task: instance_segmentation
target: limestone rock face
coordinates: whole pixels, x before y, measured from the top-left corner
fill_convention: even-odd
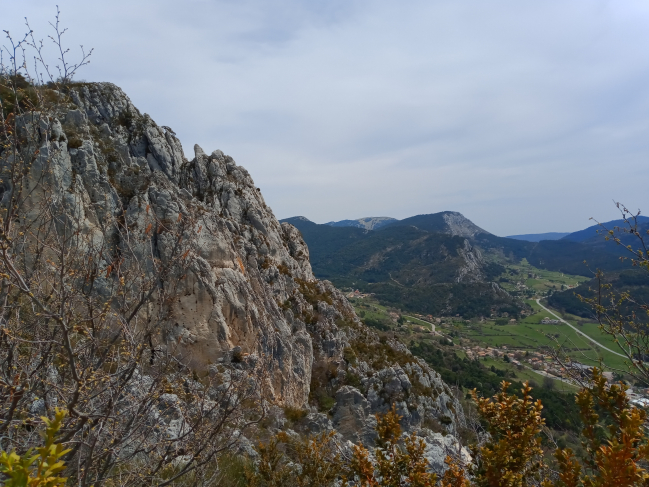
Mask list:
[[[74,208],[85,232],[100,234],[99,229],[104,219],[124,214],[132,232],[145,232],[144,219],[153,213],[162,226],[172,226],[180,220],[189,220],[196,255],[192,258],[162,330],[163,341],[175,344],[174,351],[197,370],[234,360],[232,350],[238,346],[238,356],[262,358],[266,367],[271,398],[279,403],[303,408],[308,401],[313,353],[312,339],[304,325],[286,314],[280,305],[292,296],[308,306],[300,296],[298,282],[315,282],[306,245],[295,228],[278,222],[247,171],[218,150],[209,155],[196,145],[193,159],[188,160],[171,129],[159,127],[146,114],[142,115],[118,87],[107,83],[81,85],[70,92],[71,103],[59,113],[49,128],[49,136],[41,150],[43,161],[48,157],[62,197]],[[162,232],[155,234],[155,249],[163,262],[173,255],[173,240]],[[112,237],[118,240],[124,237],[116,233]]]
[[[235,369],[259,364],[266,371],[268,399],[276,405],[311,409],[306,430],[318,432],[336,428],[345,439],[372,445],[376,413],[386,412],[392,403],[396,404],[406,432],[431,427],[451,438],[464,423],[463,409],[439,376],[396,340],[384,340],[363,325],[344,296],[330,282],[315,280],[309,260],[309,251],[299,231],[287,222],[280,225],[247,171],[219,149],[208,154],[197,145],[190,161],[171,128],[157,126],[148,115],[139,112],[120,88],[108,83],[80,84],[70,89],[70,103],[51,116],[34,169],[35,177],[48,166],[62,203],[73,213],[80,230],[97,240],[109,238],[118,249],[127,237],[116,230],[107,236],[103,223],[108,218],[122,218],[132,235],[152,240],[157,259],[164,263],[174,259],[174,242],[166,230],[184,225],[182,237],[191,240],[193,252],[173,293],[160,330],[160,346],[166,346],[196,370],[207,372],[224,364]],[[170,436],[182,431],[182,418],[174,416],[176,396],[162,397]],[[149,215],[154,215],[159,228],[150,234]],[[101,276],[95,284],[99,290],[108,283]],[[319,400],[324,393],[332,404]],[[437,438],[430,429],[431,446]],[[149,259],[142,249],[142,263]]]
[[[423,438],[426,445],[424,455],[428,462],[431,470],[438,472],[444,472],[446,469],[445,460],[447,456],[459,459],[461,464],[467,465],[471,463],[472,459],[468,450],[460,445],[456,438],[450,435],[444,435],[437,433],[423,433]]]
[[[336,398],[336,404],[333,415],[333,423],[337,431],[346,439],[354,443],[361,442],[366,445],[372,445],[376,436],[375,428],[376,424],[376,418],[370,415],[371,407],[368,401],[358,389],[350,386],[344,386],[337,391]]]
[[[347,386],[341,387],[336,394],[336,405],[333,410],[333,425],[346,439],[355,443],[361,441],[366,445],[372,445],[375,437],[376,414],[385,414],[394,403],[398,414],[402,416],[401,425],[406,432],[417,431],[420,436],[434,438],[442,432],[452,438],[456,435],[464,420],[462,408],[458,400],[436,372],[432,371],[421,359],[411,357],[410,361],[401,365],[397,363],[369,374],[363,378],[360,389]]]
[[[474,237],[479,234],[487,234],[489,233],[476,225],[461,214],[457,212],[445,212],[443,216],[445,223],[446,221],[448,233],[455,236],[468,237]]]
[[[486,279],[482,270],[485,262],[479,249],[472,246],[467,239],[465,239],[463,248],[458,251],[464,260],[464,265],[459,268],[457,273],[456,282],[482,282]]]

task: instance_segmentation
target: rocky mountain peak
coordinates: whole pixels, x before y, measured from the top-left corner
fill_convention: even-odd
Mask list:
[[[303,216],[297,216],[295,217],[291,217],[294,219],[305,222],[308,222],[313,223],[309,219]]]
[[[443,213],[443,218],[447,225],[449,233],[454,236],[467,237],[472,238],[479,234],[490,234],[476,225],[471,221],[458,212],[447,211]]]

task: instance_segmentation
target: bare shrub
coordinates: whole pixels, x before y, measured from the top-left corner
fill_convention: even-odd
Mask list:
[[[88,204],[74,188],[75,176],[61,162],[75,141],[64,141],[57,116],[69,101],[67,96],[77,70],[89,61],[82,49],[81,60],[69,63],[57,12],[52,39],[60,54],[55,77],[43,56],[43,43],[35,41],[31,31],[17,43],[8,34],[0,69],[0,450],[23,452],[41,443],[36,429],[40,415],[52,418],[57,407],[66,410],[58,441],[69,450],[62,458],[66,465],[65,476],[78,485],[168,485],[191,473],[194,485],[208,482],[219,454],[232,449],[240,439],[240,432],[263,416],[259,369],[250,364],[232,368],[222,367],[207,371],[192,370],[165,325],[169,318],[170,305],[188,271],[195,270],[196,236],[201,226],[188,214],[181,213],[175,222],[166,221],[147,208],[146,215],[135,215],[111,201]],[[38,69],[28,69],[31,55]],[[157,244],[165,239],[165,253]]]

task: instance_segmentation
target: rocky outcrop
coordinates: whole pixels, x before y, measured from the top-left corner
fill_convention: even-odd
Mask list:
[[[138,259],[149,269],[157,258],[163,263],[176,259],[174,232],[191,241],[191,253],[173,290],[159,331],[158,346],[173,344],[174,353],[197,370],[207,370],[209,366],[233,361],[232,350],[238,346],[236,361],[243,357],[261,361],[267,372],[270,399],[279,403],[302,407],[308,402],[313,352],[312,339],[303,324],[290,319],[280,305],[292,297],[307,306],[299,292],[299,282],[314,282],[307,248],[295,227],[280,224],[265,203],[248,172],[219,150],[208,155],[197,145],[192,161],[185,158],[180,143],[171,130],[159,127],[146,114],[142,115],[118,87],[106,83],[77,85],[71,89],[69,103],[60,107],[46,130],[34,176],[51,170],[56,194],[74,216],[78,228],[98,241],[110,242],[112,255],[106,256],[107,266],[135,238],[143,242],[151,237],[153,255],[147,255],[143,246]],[[121,232],[117,226],[106,228],[106,222],[121,219],[129,233]],[[98,287],[111,285],[106,278],[99,278],[96,283]],[[155,230],[148,222],[153,215]]]
[[[376,420],[374,416],[370,415],[371,409],[370,403],[358,389],[350,386],[343,386],[337,391],[336,398],[336,405],[333,411],[333,424],[335,428],[344,438],[353,443],[362,443],[366,445],[372,445],[376,436],[375,428],[376,426]]]
[[[426,444],[424,456],[426,458],[431,469],[436,472],[444,472],[446,469],[445,459],[449,456],[457,460],[458,464],[467,465],[471,464],[472,458],[468,450],[459,443],[455,437],[448,435],[444,435],[437,433],[422,431],[421,434]]]
[[[165,305],[167,310],[161,322],[156,346],[165,347],[198,372],[212,372],[221,367],[240,369],[256,366],[264,370],[269,401],[283,407],[310,408],[306,429],[314,433],[336,428],[345,439],[372,444],[375,413],[385,412],[395,402],[406,431],[425,430],[432,450],[436,442],[449,442],[464,421],[461,406],[439,376],[395,339],[382,339],[362,324],[343,295],[331,283],[315,279],[309,261],[309,251],[299,231],[290,224],[278,222],[248,172],[220,150],[209,153],[195,145],[193,159],[187,159],[172,129],[156,125],[147,114],[141,114],[119,87],[106,83],[76,85],[70,88],[69,102],[52,114],[34,171],[50,169],[60,201],[74,213],[79,230],[99,241],[104,239],[115,252],[134,241],[152,242],[154,256],[136,250],[137,264],[147,269],[157,260],[163,263],[176,259],[174,234],[192,243]],[[168,435],[179,435],[184,424],[174,404],[178,397],[170,394],[160,398],[160,415],[164,418]],[[129,233],[104,228],[106,220],[118,219]],[[107,277],[97,277],[96,287],[109,286]],[[147,317],[159,312],[152,306]],[[146,223],[155,216],[155,226]],[[136,260],[119,265],[136,265]],[[106,256],[107,265],[115,256]]]
[[[458,212],[449,212],[443,212],[443,218],[447,226],[447,233],[448,233],[454,236],[458,236],[468,238],[472,238],[479,234],[487,234],[489,233],[476,225],[468,219]]]
[[[375,437],[376,414],[385,414],[394,403],[398,414],[402,417],[401,424],[406,432],[417,431],[423,437],[442,433],[452,437],[456,435],[464,420],[461,406],[447,385],[442,381],[440,376],[430,369],[421,359],[401,357],[402,364],[396,363],[391,366],[367,373],[361,380],[360,388],[345,386],[339,389],[336,395],[336,405],[333,410],[333,425],[346,439],[355,443],[361,441],[367,445],[372,445]],[[357,369],[350,368],[347,373],[368,368],[367,364],[361,363]]]
[[[482,282],[486,279],[483,270],[484,264],[484,260],[480,251],[478,248],[472,246],[466,238],[464,241],[464,247],[457,251],[464,260],[465,264],[459,268],[457,273],[456,282]]]

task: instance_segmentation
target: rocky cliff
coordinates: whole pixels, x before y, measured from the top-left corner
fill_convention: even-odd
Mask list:
[[[168,303],[169,309],[160,327],[157,345],[171,347],[180,360],[203,372],[219,366],[240,368],[256,364],[264,368],[271,403],[310,410],[311,430],[335,428],[349,441],[372,441],[374,413],[385,411],[395,402],[407,431],[418,430],[429,443],[431,463],[441,470],[444,452],[456,444],[453,437],[464,422],[461,406],[447,385],[423,361],[414,358],[402,344],[389,337],[381,338],[362,324],[345,298],[331,283],[314,279],[309,260],[309,251],[296,227],[277,221],[247,171],[218,149],[208,154],[195,145],[193,159],[187,159],[172,129],[158,126],[147,114],[141,114],[122,91],[111,83],[78,84],[70,87],[68,102],[51,114],[40,155],[41,165],[49,164],[58,188],[58,198],[73,209],[80,229],[90,235],[107,231],[102,226],[108,218],[122,218],[130,233],[152,239],[156,260],[175,259],[170,232],[183,224],[182,237],[191,240],[193,251]],[[126,244],[124,232],[112,232],[115,250]],[[146,224],[148,215],[155,215],[156,228]]]

